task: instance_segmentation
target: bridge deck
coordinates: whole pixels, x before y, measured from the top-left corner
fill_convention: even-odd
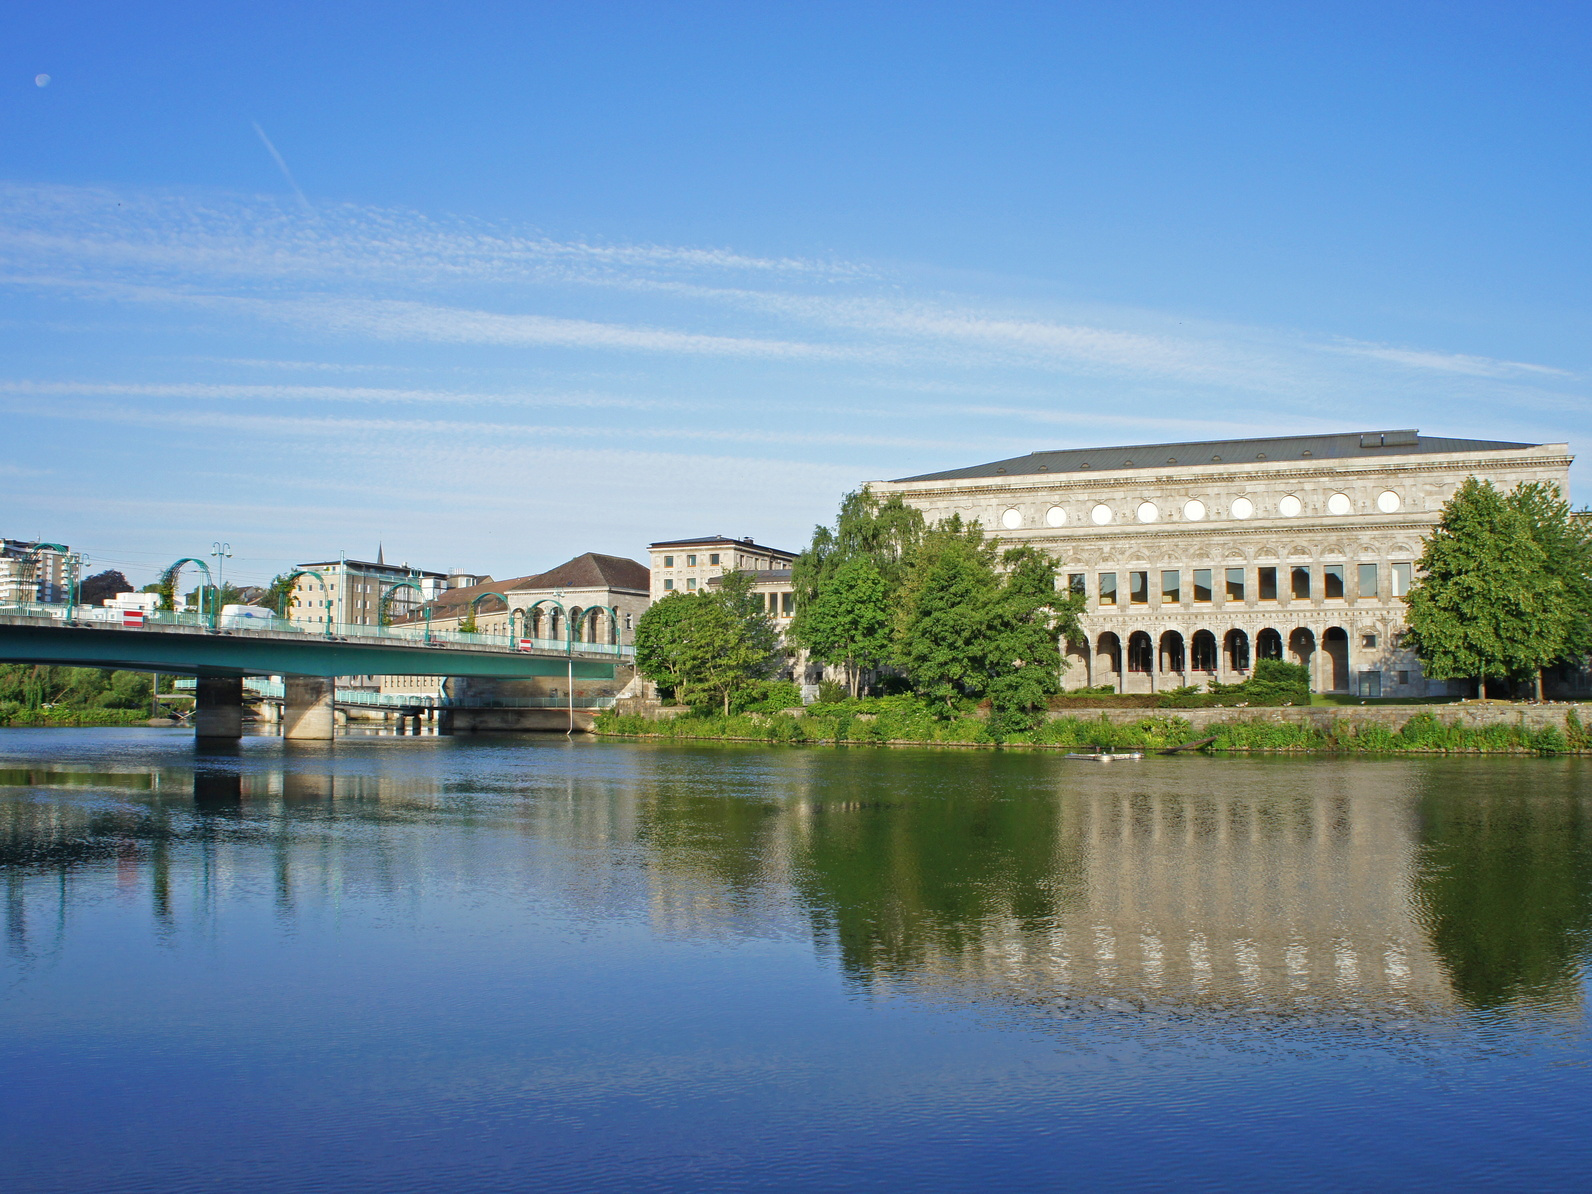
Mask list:
[[[135,627],[105,620],[102,609],[79,609],[68,619],[66,606],[0,607],[0,661],[108,668],[210,676],[291,675],[436,675],[501,678],[564,677],[609,679],[632,658],[630,647],[607,644],[506,639],[489,635],[427,634],[421,629],[344,625],[332,636],[283,627],[258,630],[233,626],[212,630],[192,615],[173,615]]]

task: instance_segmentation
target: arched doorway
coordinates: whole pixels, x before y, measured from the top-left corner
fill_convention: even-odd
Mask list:
[[[1122,649],[1119,636],[1113,632],[1105,632],[1098,636],[1096,647],[1096,665],[1094,671],[1096,682],[1102,684],[1109,683],[1121,688],[1122,656]]]
[[[1248,672],[1250,665],[1250,641],[1246,632],[1239,629],[1232,629],[1226,635],[1225,648],[1230,669],[1236,672]]]
[[[1257,634],[1255,642],[1255,654],[1257,659],[1264,660],[1281,660],[1283,656],[1283,642],[1280,633],[1272,628],[1264,628]]]
[[[1170,630],[1163,633],[1160,639],[1160,670],[1165,673],[1174,673],[1180,676],[1186,671],[1185,648],[1184,638],[1180,632]]]
[[[1218,668],[1218,646],[1215,636],[1207,630],[1198,630],[1191,638],[1191,666],[1194,671],[1214,674]]]
[[[1322,646],[1330,666],[1330,677],[1325,675],[1321,678],[1329,683],[1328,691],[1336,692],[1347,691],[1349,684],[1348,635],[1342,627],[1331,627],[1326,630],[1322,638]]]

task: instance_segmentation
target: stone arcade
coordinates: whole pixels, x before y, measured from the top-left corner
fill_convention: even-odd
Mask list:
[[[1085,642],[1068,643],[1067,688],[1109,684],[1124,692],[1152,692],[1187,684],[1241,681],[1257,658],[1284,658],[1310,667],[1315,690],[1371,696],[1445,695],[1449,685],[1424,678],[1414,654],[1401,646],[1404,602],[1422,546],[1450,495],[1471,475],[1506,489],[1531,481],[1551,482],[1569,494],[1567,444],[1532,444],[1425,436],[1403,430],[1035,452],[1024,457],[873,484],[880,497],[897,493],[932,520],[960,513],[1007,542],[1034,545],[1058,559],[1063,583],[1086,594]]]

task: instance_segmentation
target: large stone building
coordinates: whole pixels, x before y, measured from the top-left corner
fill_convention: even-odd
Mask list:
[[[959,514],[1009,542],[1033,545],[1057,558],[1064,583],[1086,595],[1085,641],[1068,644],[1068,688],[1100,684],[1135,693],[1244,677],[1255,658],[1285,658],[1310,667],[1317,691],[1377,696],[1441,695],[1449,686],[1424,678],[1413,652],[1401,645],[1405,598],[1425,540],[1448,498],[1471,475],[1507,489],[1531,481],[1550,482],[1567,495],[1570,454],[1566,444],[1532,444],[1423,436],[1407,430],[1060,450],[873,484],[881,497],[896,493],[932,520]]]
[[[717,536],[657,542],[650,544],[651,570],[651,598],[656,601],[673,591],[691,592],[706,587],[711,579],[731,570],[757,572],[789,569],[796,553],[759,545],[750,538],[739,539]]]
[[[628,558],[588,552],[544,573],[450,589],[432,603],[430,622],[435,629],[457,629],[473,615],[477,632],[504,635],[517,634],[543,640],[632,644],[635,621],[650,603],[648,568]]]

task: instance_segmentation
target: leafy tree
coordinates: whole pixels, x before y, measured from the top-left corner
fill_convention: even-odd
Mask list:
[[[1564,562],[1553,563],[1528,511],[1542,508],[1542,495],[1534,493],[1512,502],[1491,485],[1471,477],[1448,502],[1419,562],[1422,578],[1412,586],[1407,599],[1409,626],[1426,674],[1435,678],[1517,678],[1537,671],[1569,654],[1580,614],[1574,607],[1575,590],[1557,570]],[[1554,538],[1551,529],[1540,532],[1544,541]]]
[[[1563,585],[1569,608],[1570,624],[1567,632],[1565,658],[1582,656],[1592,651],[1592,528],[1584,517],[1577,516],[1554,484],[1541,482],[1522,484],[1507,495],[1506,502],[1526,518],[1533,539],[1543,551],[1547,573]]]
[[[804,643],[816,661],[845,666],[851,697],[857,697],[862,671],[879,666],[890,656],[893,629],[890,587],[872,557],[862,553],[839,565],[806,609]]]
[[[637,621],[634,636],[636,666],[639,672],[650,680],[663,692],[674,695],[686,682],[678,668],[695,608],[696,595],[676,591],[668,594],[645,610]]]
[[[1002,584],[991,605],[985,631],[988,675],[984,687],[992,703],[992,732],[1031,728],[1053,694],[1060,690],[1060,676],[1065,667],[1060,648],[1060,637],[1081,635],[1078,619],[1085,599],[1078,593],[1058,594],[1055,560],[1029,546],[1009,549],[1001,557],[1004,573]]]
[[[993,546],[985,542],[978,523],[963,525],[958,515],[936,526],[918,549],[901,594],[895,628],[896,660],[905,669],[917,693],[944,704],[949,713],[958,695],[981,692],[988,669],[989,610],[1000,588],[994,565]]]
[[[712,696],[728,714],[734,695],[772,674],[779,658],[778,634],[751,589],[755,579],[749,573],[727,572],[720,579],[719,589],[691,594],[673,593],[649,608],[636,625],[636,667],[662,689],[671,689],[684,699]]]
[[[122,572],[115,570],[106,570],[83,579],[79,585],[78,600],[82,605],[97,605],[120,594],[133,591],[133,587]]]
[[[798,556],[792,567],[792,582],[797,609],[791,630],[794,639],[805,644],[804,610],[844,565],[858,557],[870,558],[892,592],[903,584],[913,556],[927,529],[921,512],[905,503],[897,493],[882,501],[866,487],[844,495],[834,528],[816,526],[810,546]]]
[[[294,583],[290,579],[291,573],[283,572],[274,577],[266,589],[264,597],[259,602],[279,615],[286,617],[290,611],[286,607],[286,600],[290,597]]]

